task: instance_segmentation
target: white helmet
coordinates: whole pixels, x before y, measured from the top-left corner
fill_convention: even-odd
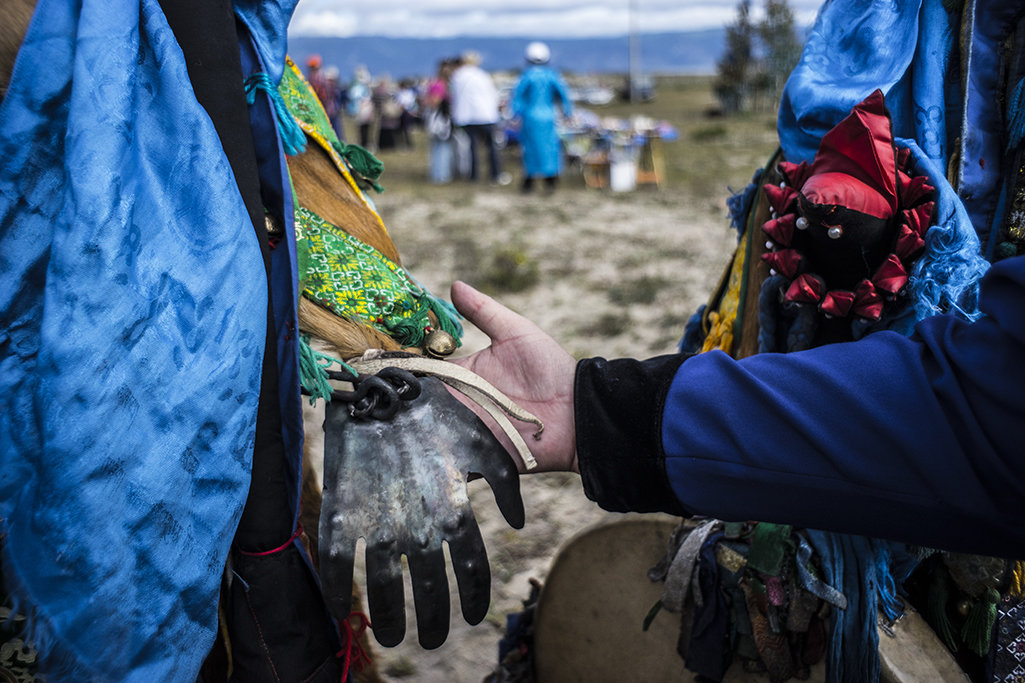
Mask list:
[[[550,58],[550,51],[548,46],[542,42],[535,41],[527,45],[525,52],[525,56],[527,61],[533,64],[544,64],[548,62]]]

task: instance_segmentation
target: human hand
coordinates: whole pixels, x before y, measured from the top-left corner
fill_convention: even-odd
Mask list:
[[[573,392],[576,362],[557,342],[533,323],[468,285],[457,281],[452,285],[451,298],[458,311],[492,340],[490,346],[469,356],[451,360],[483,377],[523,408],[542,420],[545,429],[538,439],[533,438],[534,425],[524,424],[517,426],[538,462],[537,471],[578,471],[573,406]]]

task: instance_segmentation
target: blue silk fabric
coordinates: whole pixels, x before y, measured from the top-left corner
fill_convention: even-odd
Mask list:
[[[193,94],[183,56],[155,0],[40,0],[0,111],[0,512],[3,521],[5,577],[49,666],[81,680],[193,680],[216,631],[219,578],[248,491],[262,356],[267,328],[267,279],[256,236],[213,125]],[[248,2],[238,9],[266,63],[281,65],[290,4]]]
[[[971,223],[958,221],[958,230],[975,231],[985,247],[984,255],[992,259],[994,246],[989,239],[1001,187],[1004,123],[994,102],[1003,102],[1006,95],[1001,85],[1000,42],[1022,14],[1021,3],[1002,0],[966,0],[964,10],[948,14],[941,0],[851,2],[828,0],[821,9],[798,64],[786,83],[778,119],[779,139],[787,161],[812,161],[822,136],[873,90],[881,88],[893,118],[894,136],[913,141],[938,169],[946,170],[955,141],[962,137],[964,150],[954,174]],[[938,188],[942,201],[948,202],[954,192],[941,173],[929,178]],[[964,33],[964,56],[959,63],[951,63],[961,36],[962,20],[971,30]]]
[[[812,161],[822,136],[848,114],[852,108],[877,88],[884,92],[887,106],[894,118],[894,135],[924,141],[922,146],[932,158],[944,158],[948,152],[945,128],[944,88],[946,69],[955,37],[941,0],[910,0],[906,2],[840,2],[828,0],[821,9],[807,40],[800,60],[786,83],[778,117],[779,138],[786,159],[793,162]]]

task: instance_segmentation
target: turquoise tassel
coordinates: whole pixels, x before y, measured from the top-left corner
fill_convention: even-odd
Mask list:
[[[323,354],[315,350],[310,346],[308,337],[301,336],[299,341],[300,379],[301,386],[310,394],[310,404],[314,405],[317,399],[321,398],[327,401],[331,400],[333,390],[328,381],[327,368],[334,364],[338,364],[355,378],[359,375],[355,370],[342,361]]]
[[[453,336],[456,340],[457,344],[461,346],[461,338],[463,334],[463,329],[457,318],[458,314],[449,302],[436,298],[427,292],[427,297],[431,311],[433,311],[437,319],[442,330]]]
[[[285,153],[291,157],[305,151],[306,141],[305,133],[296,120],[288,110],[277,88],[271,81],[269,75],[263,72],[258,72],[247,78],[244,83],[247,102],[251,106],[255,101],[255,93],[258,88],[267,93],[274,107],[278,127]]]

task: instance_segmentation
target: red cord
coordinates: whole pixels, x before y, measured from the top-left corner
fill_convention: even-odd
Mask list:
[[[345,633],[345,642],[343,648],[335,656],[340,658],[344,656],[345,661],[341,679],[346,681],[351,666],[356,672],[361,672],[371,663],[371,659],[358,641],[368,628],[372,628],[370,620],[364,613],[357,611],[352,611],[348,618],[340,622]],[[358,628],[354,629],[351,622],[354,617],[360,619]]]
[[[249,552],[239,549],[239,550],[243,555],[255,557],[272,555],[280,552],[284,550],[305,532],[301,524],[298,524],[297,528],[289,539],[285,543],[278,547],[271,550],[260,552]]]

